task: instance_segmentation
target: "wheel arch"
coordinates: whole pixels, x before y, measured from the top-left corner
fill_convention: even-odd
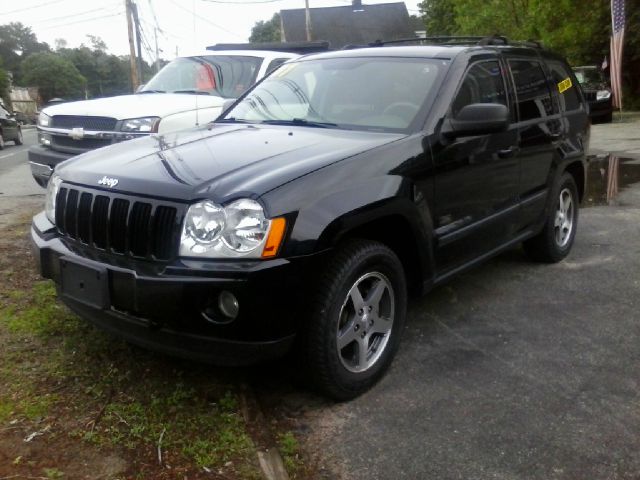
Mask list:
[[[585,166],[583,161],[580,160],[569,163],[564,170],[564,171],[572,175],[576,184],[578,191],[579,201],[582,202],[586,191],[586,171]]]
[[[433,261],[431,245],[432,237],[419,219],[416,213],[407,212],[405,208],[398,208],[397,201],[390,201],[337,218],[326,227],[320,236],[317,243],[317,250],[324,250],[332,248],[350,239],[358,238],[378,241],[388,247],[397,255],[403,266],[409,289],[412,293],[419,294],[424,291],[425,281],[431,278],[433,270]]]

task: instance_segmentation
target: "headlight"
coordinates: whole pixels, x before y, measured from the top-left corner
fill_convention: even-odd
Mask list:
[[[38,116],[38,125],[43,127],[47,127],[50,125],[51,117],[50,117],[42,112],[40,112]]]
[[[222,207],[208,200],[196,203],[190,206],[185,217],[182,232],[179,254],[183,257],[232,258],[247,257],[251,258],[270,257],[275,255],[283,236],[284,230],[284,219],[278,219],[270,220],[265,218],[263,209],[259,203],[250,199],[241,199]]]
[[[59,176],[54,173],[48,182],[47,191],[45,199],[45,213],[47,217],[51,223],[55,224],[55,214],[56,200],[62,180]]]
[[[121,127],[121,131],[126,132],[132,132],[149,133],[158,131],[158,126],[160,122],[160,118],[156,117],[141,117],[143,118],[138,118],[123,120]]]
[[[596,100],[602,100],[609,99],[611,96],[611,92],[608,90],[598,90],[596,94]]]

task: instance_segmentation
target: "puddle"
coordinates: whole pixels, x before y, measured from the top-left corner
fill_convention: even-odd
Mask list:
[[[622,158],[613,155],[588,156],[587,183],[587,191],[582,206],[585,207],[608,205],[614,206],[619,204],[618,197],[619,193],[627,187],[640,182],[640,159]]]

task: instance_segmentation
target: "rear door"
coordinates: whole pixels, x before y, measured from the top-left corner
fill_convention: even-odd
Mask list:
[[[507,55],[507,62],[515,91],[515,101],[517,109],[517,128],[519,135],[520,178],[518,192],[522,207],[522,212],[520,229],[524,229],[543,212],[554,153],[562,142],[566,134],[557,102],[553,101],[547,79],[547,74],[539,57],[514,57]]]

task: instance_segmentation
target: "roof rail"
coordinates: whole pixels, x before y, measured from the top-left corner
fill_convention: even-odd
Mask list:
[[[277,42],[255,43],[221,43],[205,47],[206,50],[215,51],[242,50],[263,50],[284,52],[302,54],[325,52],[330,50],[330,43],[327,41],[302,42]]]
[[[392,44],[416,42],[421,45],[506,45],[523,46],[535,48],[543,48],[541,42],[532,40],[524,41],[512,41],[504,36],[495,34],[490,36],[440,36],[418,37],[388,40],[388,41],[377,40],[365,45],[347,45],[342,49],[347,49],[373,47],[379,47]]]

